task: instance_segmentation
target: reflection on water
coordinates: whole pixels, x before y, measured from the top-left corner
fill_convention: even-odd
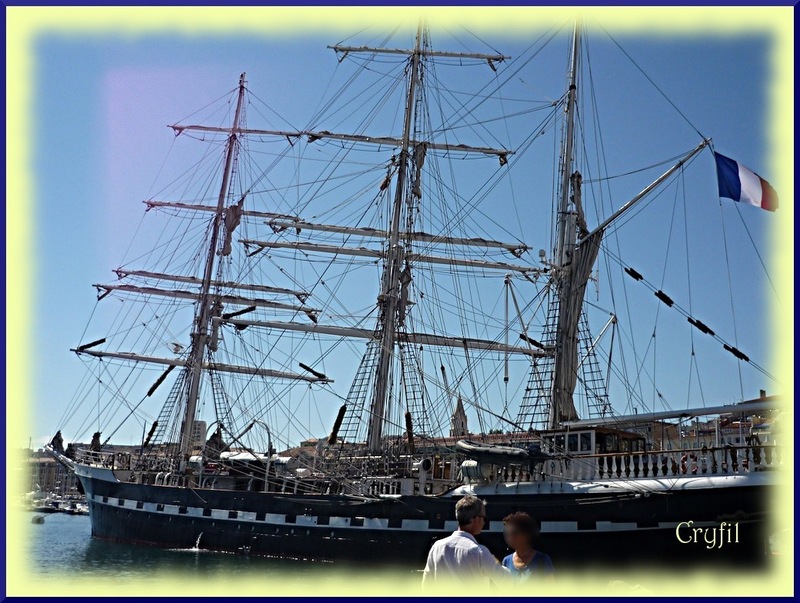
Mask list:
[[[89,518],[85,516],[73,516],[61,514],[47,515],[43,524],[30,525],[29,556],[33,571],[42,574],[75,575],[119,578],[162,573],[179,573],[208,575],[223,572],[229,576],[233,574],[241,575],[256,572],[286,577],[306,573],[311,566],[316,570],[331,565],[284,559],[276,559],[228,553],[214,552],[202,549],[202,534],[193,548],[183,549],[167,549],[110,543],[91,538]]]
[[[418,594],[422,568],[402,567],[384,571],[365,571],[362,564],[337,564],[216,552],[203,549],[202,535],[192,548],[168,549],[110,543],[93,539],[88,516],[48,515],[42,524],[30,525],[34,514],[21,512],[17,520],[27,524],[28,569],[35,575],[25,585],[37,593],[54,591],[75,596],[86,591],[101,596],[153,596],[175,592],[205,596],[236,596],[245,594],[280,595],[289,592],[302,596],[309,592],[333,595],[358,583],[358,591],[397,595],[396,590],[386,592],[388,579]]]

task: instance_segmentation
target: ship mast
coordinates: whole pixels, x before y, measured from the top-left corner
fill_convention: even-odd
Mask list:
[[[580,33],[578,24],[576,23],[574,30],[568,79],[569,83],[566,108],[566,131],[563,146],[562,168],[558,214],[558,230],[555,259],[558,266],[562,267],[568,264],[571,256],[570,249],[575,242],[574,219],[572,213],[568,210],[570,199],[570,179],[573,163],[573,154],[575,111],[577,96],[577,82],[578,60],[580,52]]]
[[[417,29],[415,46],[411,56],[411,73],[405,109],[402,143],[398,164],[397,180],[391,221],[389,230],[388,247],[379,303],[380,309],[378,330],[381,334],[379,354],[376,371],[376,379],[370,411],[368,437],[367,443],[370,453],[379,453],[381,449],[381,439],[383,422],[387,399],[390,393],[390,375],[391,361],[394,354],[394,346],[397,323],[396,319],[400,288],[399,281],[403,251],[400,247],[400,227],[402,208],[405,198],[407,165],[409,156],[410,137],[419,67],[422,30],[421,21]]]
[[[570,346],[565,340],[571,330],[563,328],[564,308],[572,288],[569,272],[576,241],[576,213],[570,210],[571,175],[573,167],[573,151],[578,64],[580,53],[580,28],[576,21],[573,36],[568,77],[568,86],[566,110],[566,126],[563,147],[560,180],[560,196],[557,214],[557,235],[554,264],[559,268],[554,273],[555,286],[559,310],[556,319],[556,350],[548,422],[548,429],[556,427],[562,416],[571,419],[577,418],[572,399],[572,392],[561,391],[563,382],[562,373],[575,370],[575,366],[569,366],[569,354],[564,353]],[[572,318],[577,322],[579,315]]]
[[[211,315],[208,294],[213,264],[213,257],[234,155],[236,137],[245,135],[274,136],[291,140],[306,137],[310,143],[322,139],[328,139],[399,148],[396,186],[388,231],[312,224],[295,217],[244,210],[241,215],[266,218],[276,232],[284,228],[319,230],[380,238],[387,242],[387,250],[359,249],[311,243],[250,240],[241,240],[246,247],[257,247],[256,251],[271,248],[291,248],[310,252],[375,257],[385,259],[378,304],[377,326],[367,337],[380,343],[374,376],[374,388],[369,410],[367,443],[371,453],[380,453],[383,425],[391,392],[391,372],[395,346],[401,339],[434,345],[499,349],[516,353],[522,351],[518,346],[499,346],[496,342],[413,333],[400,334],[401,294],[404,264],[416,262],[455,265],[536,274],[542,271],[534,267],[492,261],[454,258],[407,252],[401,238],[408,242],[417,240],[440,244],[505,248],[517,257],[528,248],[520,243],[509,244],[481,239],[456,238],[411,231],[401,233],[403,207],[409,194],[409,172],[412,156],[421,145],[424,151],[454,152],[498,157],[502,166],[514,151],[412,138],[422,56],[485,60],[494,70],[494,64],[510,58],[501,54],[450,52],[423,48],[423,21],[418,24],[414,49],[396,49],[380,47],[334,45],[329,47],[341,55],[340,62],[348,53],[399,54],[410,57],[410,76],[405,106],[402,137],[373,136],[315,131],[286,131],[239,128],[239,105],[232,129],[197,125],[172,125],[177,135],[186,131],[229,133],[229,139],[224,180],[217,207],[148,200],[148,207],[179,207],[185,209],[215,212],[214,239],[210,250],[193,343],[191,366],[202,367],[204,344],[211,321],[228,321]],[[360,330],[277,322],[237,321],[248,326],[323,332],[360,337],[366,336]],[[185,457],[189,453],[191,425],[196,409],[200,372],[198,367],[193,374],[182,434],[181,450]],[[147,292],[175,297],[186,297],[183,291],[152,289]],[[311,308],[295,308],[310,314]],[[315,382],[328,382],[328,378],[319,378]],[[276,302],[269,301],[270,307],[278,307]],[[115,290],[104,285],[103,290]],[[415,164],[419,170],[421,162]]]
[[[568,78],[565,137],[563,142],[560,181],[560,193],[557,217],[557,238],[554,253],[552,281],[557,311],[554,316],[548,317],[555,334],[554,358],[547,423],[547,429],[553,429],[564,423],[578,419],[574,397],[580,363],[578,357],[579,322],[582,314],[585,290],[606,229],[701,151],[711,142],[705,139],[676,164],[591,231],[587,227],[581,200],[581,174],[574,170],[573,150],[577,91],[577,76],[580,53],[580,26],[577,22],[574,30]]]
[[[197,407],[204,357],[212,314],[213,301],[210,294],[220,231],[223,225],[223,218],[237,147],[238,128],[242,110],[245,91],[245,74],[241,73],[239,82],[237,103],[232,127],[227,141],[223,176],[212,226],[211,235],[196,313],[195,329],[192,335],[192,346],[187,365],[190,371],[189,387],[180,440],[180,451],[182,458],[186,459],[191,454],[193,428]]]

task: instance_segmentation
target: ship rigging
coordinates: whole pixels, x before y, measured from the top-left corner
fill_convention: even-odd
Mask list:
[[[501,140],[486,125],[501,120],[483,105],[558,33],[543,36],[521,65],[505,54],[435,50],[429,28],[420,22],[411,47],[331,45],[338,59],[362,66],[332,98],[345,101],[343,110],[328,104],[304,127],[250,128],[248,119],[255,102],[244,72],[228,102],[225,124],[178,123],[171,126],[177,139],[197,138],[216,151],[216,171],[196,170],[172,183],[184,196],[146,199],[146,210],[172,222],[148,252],[116,269],[117,282],[95,284],[99,303],[119,299],[124,310],[101,337],[73,348],[96,377],[95,387],[119,404],[103,409],[105,425],[119,424],[84,450],[49,450],[79,476],[89,501],[95,537],[173,546],[202,532],[208,547],[292,555],[300,550],[294,531],[337,545],[323,550],[331,558],[369,555],[377,534],[406,548],[416,559],[445,527],[451,498],[471,491],[490,498],[494,514],[531,507],[553,539],[597,538],[610,528],[635,542],[643,529],[674,529],[676,509],[696,508],[711,522],[721,513],[741,513],[751,525],[750,543],[763,539],[764,495],[781,452],[751,438],[735,447],[689,446],[679,451],[612,407],[609,380],[627,375],[613,354],[623,337],[619,310],[607,311],[598,329],[590,329],[588,294],[601,254],[636,282],[651,283],[606,245],[608,235],[676,180],[713,141],[702,135],[667,162],[663,173],[615,208],[600,207],[581,170],[595,169],[575,155],[586,147],[587,116],[579,110],[585,45],[580,25],[572,30],[565,91],[554,101],[515,100],[521,109],[502,113],[505,122],[522,116],[526,134]],[[556,145],[548,243],[536,245],[529,235],[544,232],[526,194],[522,220],[512,184],[508,200],[493,192],[525,167],[535,142],[548,134]],[[654,302],[684,314],[690,330],[714,338],[739,362],[770,378],[770,373],[657,287]],[[464,101],[443,92],[439,69],[488,68],[491,79]],[[324,408],[327,425],[306,431],[306,450],[287,456],[303,423],[298,402],[312,399]],[[146,419],[141,444],[125,454],[108,448],[118,428],[133,418]],[[739,406],[690,409],[679,415],[771,413],[777,400],[764,396]],[[377,84],[353,85],[371,61],[386,66]],[[682,454],[703,458],[704,472],[687,470]],[[638,384],[627,386],[628,404],[644,404]],[[334,125],[356,121],[355,132],[336,131]],[[478,434],[467,428],[467,411],[478,420]],[[167,391],[158,411],[145,411]],[[242,541],[241,525],[253,535]],[[526,120],[542,117],[533,129]]]

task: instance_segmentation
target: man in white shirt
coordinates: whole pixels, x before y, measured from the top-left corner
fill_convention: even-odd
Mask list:
[[[477,543],[475,536],[482,531],[486,520],[485,503],[475,496],[467,495],[456,503],[456,517],[459,527],[453,534],[434,543],[429,552],[423,575],[423,586],[439,581],[462,580],[466,578],[484,578],[496,583],[509,581],[510,572],[502,566],[486,547]]]

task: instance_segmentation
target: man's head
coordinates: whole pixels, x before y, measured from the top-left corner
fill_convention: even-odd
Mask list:
[[[485,503],[477,497],[468,494],[456,503],[456,517],[460,530],[467,532],[473,535],[479,534],[483,528],[486,520]]]

